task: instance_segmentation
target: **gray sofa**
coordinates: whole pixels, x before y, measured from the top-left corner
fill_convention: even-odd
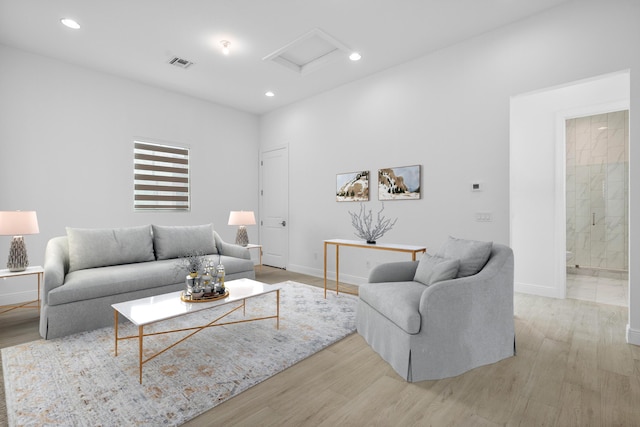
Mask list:
[[[147,226],[112,229],[89,229],[67,228],[67,235],[53,238],[47,243],[44,265],[44,285],[41,297],[40,333],[43,338],[50,339],[99,328],[113,324],[114,314],[110,304],[184,289],[187,272],[181,265],[182,256],[196,252],[212,259],[216,265],[220,262],[225,266],[225,280],[244,278],[255,278],[254,265],[247,248],[222,241],[211,225],[169,227],[149,225]]]
[[[357,329],[367,342],[401,377],[410,382],[439,379],[458,375],[474,368],[496,362],[515,354],[513,251],[504,245],[450,238],[443,248],[434,256],[425,254],[420,261],[381,264],[371,271],[368,283],[360,286],[356,321]]]

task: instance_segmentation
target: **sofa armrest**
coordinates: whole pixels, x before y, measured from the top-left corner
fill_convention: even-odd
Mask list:
[[[217,232],[214,231],[215,242],[218,251],[221,255],[239,258],[244,259],[251,259],[251,256],[247,248],[239,245],[228,243],[223,241]]]
[[[43,304],[47,302],[48,293],[55,288],[63,285],[66,273],[68,272],[69,266],[68,241],[67,237],[56,237],[49,240],[46,247],[44,261],[44,286],[41,299],[42,298]]]
[[[394,282],[407,281],[413,281],[418,264],[418,261],[406,261],[404,262],[400,262],[386,263],[375,266],[371,271],[369,275],[368,282],[371,283]]]

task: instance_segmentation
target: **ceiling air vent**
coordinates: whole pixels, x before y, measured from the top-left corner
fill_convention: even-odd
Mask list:
[[[168,63],[177,67],[185,69],[190,67],[190,66],[194,64],[192,62],[182,58],[177,57],[173,57]]]

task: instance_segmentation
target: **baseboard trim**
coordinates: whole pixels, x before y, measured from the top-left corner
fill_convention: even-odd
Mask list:
[[[550,287],[531,284],[516,282],[514,285],[514,289],[516,292],[534,295],[546,297],[563,299],[562,290],[555,288]]]
[[[627,323],[626,332],[626,339],[627,343],[640,346],[640,330],[636,330],[631,328],[632,327],[628,324]]]

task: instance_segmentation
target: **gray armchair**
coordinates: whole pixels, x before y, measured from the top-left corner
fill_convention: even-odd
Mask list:
[[[493,244],[487,261],[477,274],[440,281],[427,285],[414,280],[419,261],[382,264],[373,269],[368,283],[360,286],[356,324],[358,331],[372,348],[402,377],[409,382],[438,379],[455,376],[477,367],[497,362],[515,354],[513,251],[508,246]]]

